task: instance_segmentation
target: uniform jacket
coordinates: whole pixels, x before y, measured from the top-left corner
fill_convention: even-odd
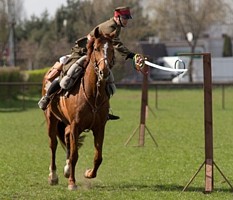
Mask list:
[[[115,31],[116,31],[115,37],[113,39],[113,43],[115,50],[117,50],[125,59],[129,58],[133,58],[134,54],[127,48],[126,48],[120,40],[119,36],[121,31],[121,26],[116,23],[114,19],[115,18],[112,18],[98,25],[97,27],[99,27],[99,30],[105,34],[109,34]],[[94,35],[94,31],[96,27],[89,33],[92,37]]]

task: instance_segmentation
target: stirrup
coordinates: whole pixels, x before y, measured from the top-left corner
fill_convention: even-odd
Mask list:
[[[112,114],[108,114],[108,120],[117,120],[121,118],[118,116],[116,116]]]

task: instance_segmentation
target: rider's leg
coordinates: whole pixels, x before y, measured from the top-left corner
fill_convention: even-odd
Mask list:
[[[109,98],[115,93],[116,89],[116,87],[114,81],[114,77],[112,72],[110,69],[110,74],[108,82],[106,88],[106,90],[108,94]],[[115,116],[115,115],[109,113],[108,118],[108,120],[116,120],[120,118],[119,116]]]
[[[60,87],[59,80],[57,79],[55,79],[51,84],[49,88],[48,89],[47,94],[46,92],[45,96],[42,97],[38,103],[39,108],[42,108],[40,109],[45,110],[50,102],[51,98],[52,95],[60,89]]]
[[[52,82],[48,89],[46,95],[42,97],[38,103],[39,108],[42,108],[40,109],[45,110],[47,107],[50,101],[50,97],[57,91],[61,88],[60,87],[59,83],[58,78],[54,80],[52,79],[51,74],[48,74],[48,75],[47,79],[51,81],[53,81]],[[62,67],[67,61],[70,57],[72,55],[66,55],[59,58],[59,61],[56,62],[52,68],[57,69],[61,71],[62,69]]]
[[[55,79],[51,84],[48,89],[47,93],[42,97],[38,103],[39,108],[40,108],[43,110],[45,110],[50,102],[51,98],[52,95],[61,88],[60,83],[58,79]],[[68,78],[71,79],[74,77],[77,78],[77,76],[82,76],[80,75],[83,71],[83,68],[79,66],[81,65],[82,66],[86,58],[86,56],[84,56],[81,58],[73,64],[68,71],[67,75],[68,74],[70,76],[72,76]],[[67,55],[60,58],[59,63],[65,64],[70,56],[71,55]],[[69,83],[65,86],[70,86],[70,80],[64,83]],[[66,75],[62,78],[61,82],[62,84],[62,80],[68,76]],[[74,66],[76,67],[72,66],[75,64],[76,65],[78,65],[78,67]],[[70,87],[66,87],[68,88],[62,88],[65,89],[70,89]],[[70,70],[71,68],[71,72]]]
[[[75,84],[77,80],[81,78],[84,72],[84,63],[86,60],[87,55],[84,55],[71,65],[66,74],[61,80],[60,83],[61,88],[65,90],[67,90],[71,89],[74,84]]]

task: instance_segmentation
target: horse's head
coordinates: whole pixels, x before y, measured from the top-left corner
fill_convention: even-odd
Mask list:
[[[92,53],[91,59],[94,64],[96,73],[99,81],[106,80],[109,76],[110,72],[108,71],[113,67],[114,61],[114,48],[112,43],[112,39],[114,36],[115,32],[109,35],[105,35],[100,32],[99,33],[99,28],[96,28],[94,32],[93,52]]]

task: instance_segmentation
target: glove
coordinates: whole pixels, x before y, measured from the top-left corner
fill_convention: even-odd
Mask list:
[[[138,71],[139,71],[144,67],[145,63],[145,59],[143,55],[139,54],[135,54],[134,58],[133,56],[134,68]]]

